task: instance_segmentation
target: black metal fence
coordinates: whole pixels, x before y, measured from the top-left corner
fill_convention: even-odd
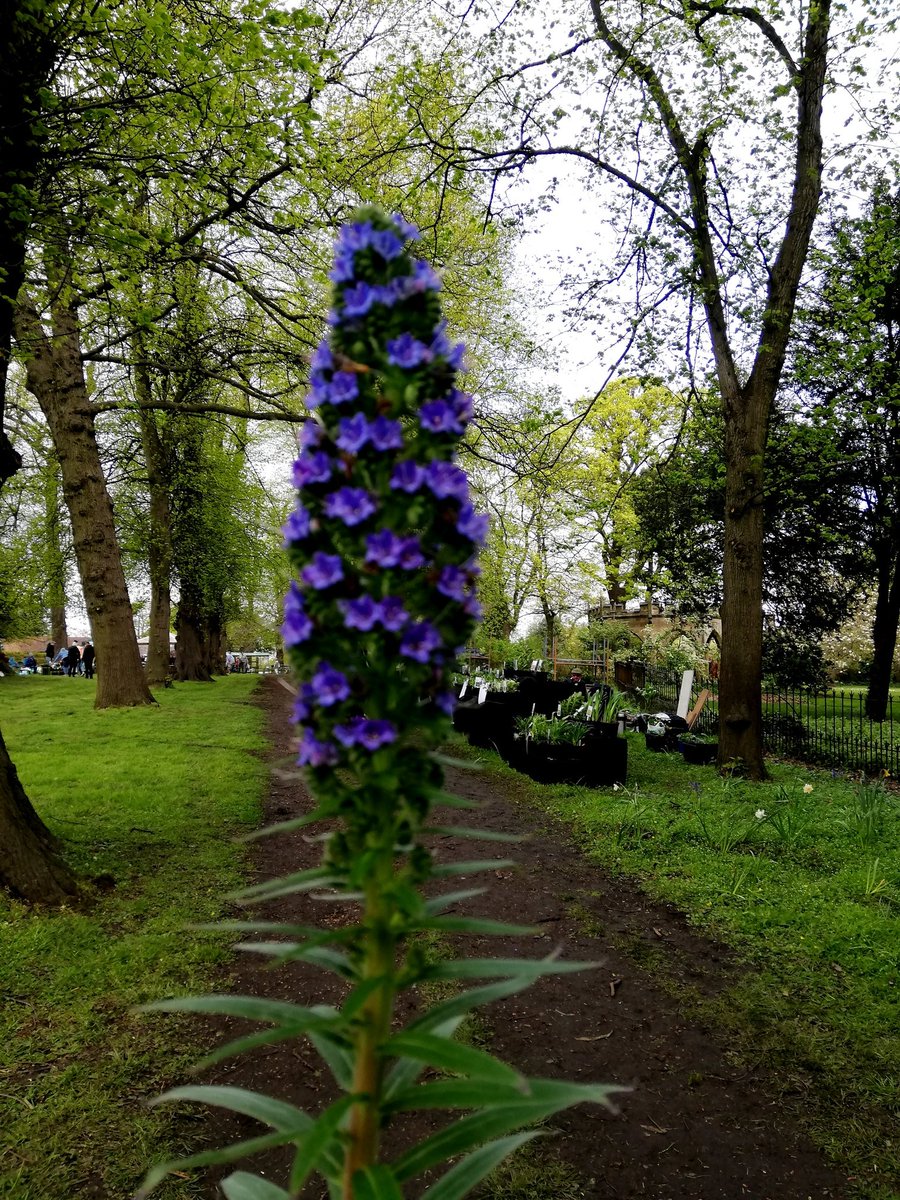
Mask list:
[[[845,770],[856,770],[871,774],[887,771],[895,778],[900,778],[900,702],[891,696],[884,722],[873,721],[865,713],[865,692],[853,690],[811,691],[798,689],[763,692],[763,736],[766,749],[775,754]],[[614,674],[617,686],[632,693],[647,711],[676,711],[681,685],[682,673],[637,662],[616,662]],[[710,693],[695,726],[702,733],[715,729],[718,721],[717,683],[703,672],[695,672],[690,705],[695,705],[703,688]]]
[[[797,690],[763,693],[763,727],[766,747],[776,753],[814,763],[873,774],[886,770],[894,777],[900,776],[900,706],[890,697],[884,722],[872,721],[865,713],[865,693],[861,691],[818,691]]]

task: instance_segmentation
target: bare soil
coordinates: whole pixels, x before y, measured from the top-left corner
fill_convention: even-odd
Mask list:
[[[479,771],[449,771],[447,789],[480,802],[464,823],[486,829],[528,834],[528,840],[511,848],[517,865],[473,878],[473,885],[490,884],[488,893],[471,902],[471,911],[541,928],[538,938],[466,940],[456,948],[473,956],[539,956],[558,948],[565,958],[601,962],[595,970],[541,980],[532,988],[485,1011],[485,1035],[491,1051],[529,1075],[619,1083],[634,1089],[621,1098],[617,1114],[586,1104],[553,1119],[553,1136],[539,1140],[537,1153],[562,1160],[575,1172],[586,1200],[840,1200],[850,1194],[846,1177],[829,1165],[803,1134],[786,1082],[758,1067],[739,1066],[723,1034],[697,1023],[677,998],[679,991],[713,995],[740,980],[741,969],[725,948],[696,934],[677,910],[651,901],[634,883],[611,877],[584,857],[562,826],[527,804],[528,789]],[[207,1072],[206,1082],[227,1083],[273,1094],[315,1112],[332,1096],[329,1077],[309,1045],[289,1043],[245,1055]],[[256,695],[268,718],[273,772],[265,817],[270,823],[307,810],[312,802],[295,779],[280,778],[277,769],[291,762],[290,696],[274,679],[266,679]],[[337,1001],[341,990],[329,975],[297,964],[261,971],[257,955],[240,956],[234,969],[233,991],[310,1003]],[[254,842],[254,872],[268,879],[316,862],[317,848],[293,833]],[[255,1122],[217,1112],[198,1127],[199,1144],[219,1145],[263,1132]],[[506,857],[510,847],[445,837],[435,847],[442,861]],[[324,903],[293,896],[260,908],[261,917],[322,923]],[[281,1151],[255,1160],[252,1168],[285,1185],[287,1156]],[[211,1042],[244,1031],[239,1023],[223,1023],[211,1029]],[[428,1129],[421,1124],[393,1136],[400,1145]],[[318,1200],[323,1191],[319,1183],[304,1193]],[[205,1195],[221,1195],[211,1175]]]

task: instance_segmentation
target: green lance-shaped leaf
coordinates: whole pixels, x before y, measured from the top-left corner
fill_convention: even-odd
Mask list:
[[[260,1093],[226,1085],[187,1085],[170,1090],[155,1098],[153,1104],[180,1101],[194,1101],[228,1109],[256,1119],[279,1130],[291,1129],[304,1131],[312,1126],[313,1121],[306,1113],[292,1105]]]
[[[444,836],[453,836],[467,839],[508,843],[519,843],[528,839],[526,834],[511,834],[498,831],[484,830],[463,826],[452,826],[438,825],[424,828],[422,833]]]
[[[435,867],[432,872],[433,877],[440,878],[458,875],[463,875],[509,868],[515,865],[514,860],[506,859],[496,860],[476,860],[464,862],[442,864]]]
[[[294,873],[288,876],[258,884],[231,894],[227,897],[239,903],[251,903],[307,891],[317,887],[329,886],[341,882],[330,869],[323,867],[315,867]]]
[[[507,1157],[529,1141],[541,1135],[541,1131],[530,1131],[495,1140],[481,1147],[455,1165],[435,1184],[424,1193],[423,1200],[459,1200],[466,1195]]]
[[[325,968],[346,979],[354,979],[355,972],[350,960],[344,955],[327,947],[314,945],[309,943],[275,942],[249,942],[237,944],[236,949],[246,952],[266,955],[281,961],[306,961]]]
[[[343,1148],[337,1142],[339,1128],[342,1120],[356,1098],[352,1096],[344,1096],[324,1110],[307,1133],[297,1151],[292,1167],[290,1185],[292,1194],[298,1193],[310,1175],[319,1165],[326,1156],[332,1161],[336,1160],[340,1162]]]
[[[403,1200],[402,1193],[394,1175],[389,1167],[382,1165],[378,1165],[354,1172],[352,1183],[354,1200]]]
[[[383,1098],[387,1101],[409,1088],[421,1075],[427,1065],[421,1058],[407,1057],[399,1057],[385,1076],[383,1088]],[[461,1015],[454,1015],[447,1019],[430,1027],[435,1035],[444,1038],[450,1038],[454,1036],[463,1019]]]
[[[508,936],[534,936],[541,932],[538,927],[523,926],[482,918],[459,916],[436,916],[415,924],[414,929],[427,929],[448,932],[465,932],[474,934]]]
[[[333,1007],[321,1005],[306,1007],[287,1002],[257,997],[226,994],[214,994],[202,996],[186,996],[154,1001],[142,1006],[140,1011],[192,1012],[233,1016],[256,1021],[268,1021],[300,1028],[338,1020],[338,1013]]]
[[[537,1123],[565,1108],[584,1102],[600,1103],[611,1108],[610,1097],[617,1092],[628,1090],[611,1086],[575,1084],[548,1080],[528,1080],[530,1095],[511,1096],[502,1103],[485,1107],[441,1130],[405,1153],[393,1166],[397,1178],[402,1182],[449,1158],[465,1152],[487,1140],[502,1136],[521,1126]],[[423,1093],[441,1085],[426,1084],[409,1091]],[[451,1085],[459,1081],[447,1081]]]
[[[420,977],[428,980],[504,977],[515,977],[533,980],[545,975],[573,973],[598,967],[598,962],[572,962],[555,959],[472,959],[447,960],[430,964],[422,971]]]
[[[307,1030],[307,1036],[325,1062],[338,1085],[344,1090],[349,1090],[352,1084],[353,1074],[353,1058],[344,1041],[327,1033],[314,1030]]]
[[[275,1132],[234,1144],[228,1147],[203,1152],[181,1159],[173,1160],[154,1166],[148,1173],[134,1200],[144,1200],[157,1185],[172,1171],[186,1171],[198,1167],[234,1162],[286,1144],[301,1136],[312,1122],[304,1113],[304,1122],[298,1122],[297,1127],[280,1129]],[[331,1169],[337,1169],[336,1163]],[[237,1092],[241,1089],[230,1089]]]
[[[454,1018],[460,1018],[476,1008],[482,1007],[497,1000],[506,998],[523,990],[532,984],[530,978],[513,978],[467,990],[433,1006],[408,1024],[407,1031],[434,1031],[447,1021]]]
[[[455,891],[436,896],[426,901],[424,905],[425,912],[432,914],[438,913],[449,907],[469,899],[485,894],[486,888],[475,888]]]
[[[335,815],[334,807],[321,805],[312,812],[280,822],[268,825],[262,828],[241,835],[237,840],[241,842],[249,842],[270,836],[295,831],[317,822],[331,818]]]
[[[232,1174],[220,1183],[220,1187],[227,1200],[291,1200],[290,1194],[270,1181],[246,1172],[239,1171]]]
[[[382,1045],[382,1056],[408,1057],[444,1071],[449,1071],[488,1084],[493,1084],[524,1087],[525,1081],[521,1074],[485,1051],[456,1042],[450,1038],[418,1031],[406,1031],[391,1038]]]

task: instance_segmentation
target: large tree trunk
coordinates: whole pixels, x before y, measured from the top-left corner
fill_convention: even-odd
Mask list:
[[[201,598],[189,580],[182,577],[180,598],[177,606],[176,629],[176,674],[179,681],[211,682],[210,636]]]
[[[76,557],[96,651],[98,682],[95,704],[99,708],[149,704],[154,702],[142,669],[127,588],[117,541],[112,506],[99,458],[94,423],[80,354],[80,332],[77,316],[66,294],[68,289],[61,285],[56,288],[52,306],[52,337],[46,336],[36,308],[27,295],[21,296],[16,313],[16,338],[27,357],[27,386],[37,399],[48,423],[61,468],[64,495],[69,511]]]
[[[47,538],[45,565],[47,584],[46,593],[50,616],[51,633],[50,638],[57,650],[69,644],[66,613],[66,557],[61,520],[58,467],[52,456],[46,467],[44,494]]]
[[[61,904],[78,893],[75,878],[58,855],[55,839],[40,819],[30,803],[0,734],[0,885],[18,898],[32,903]]]
[[[770,401],[765,397],[746,395],[732,408],[725,428],[726,486],[723,575],[722,640],[719,692],[719,766],[741,763],[743,769],[753,780],[766,778],[763,756],[761,690],[760,685],[762,651],[763,514],[762,493],[763,461]]]
[[[878,564],[878,585],[872,636],[873,652],[866,703],[866,712],[870,719],[880,722],[885,720],[890,689],[891,675],[900,619],[900,556],[889,559],[885,555]]]
[[[166,456],[153,413],[146,409],[138,409],[148,479],[149,501],[149,539],[147,551],[147,562],[151,589],[146,676],[149,684],[160,684],[167,678],[170,668],[171,579],[173,559],[171,511],[168,490],[168,474],[166,470]],[[150,399],[150,387],[146,369],[141,365],[136,370],[136,392],[138,399]]]

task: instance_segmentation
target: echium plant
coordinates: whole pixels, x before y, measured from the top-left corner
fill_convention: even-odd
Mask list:
[[[608,1102],[612,1087],[528,1079],[484,1051],[453,1040],[459,1024],[472,1008],[515,993],[543,973],[577,970],[586,964],[504,959],[429,961],[424,933],[524,934],[525,928],[446,913],[472,890],[425,897],[427,881],[499,866],[497,861],[440,865],[426,846],[428,835],[449,830],[430,821],[433,807],[466,805],[442,791],[442,761],[436,750],[448,734],[453,698],[448,685],[455,658],[478,617],[476,549],[485,538],[487,519],[474,511],[455,453],[472,411],[471,399],[454,386],[464,348],[448,341],[439,305],[440,280],[431,267],[408,252],[417,232],[403,220],[366,208],[339,234],[332,277],[336,287],[330,337],[314,353],[308,419],[293,474],[299,502],[285,525],[286,548],[297,574],[285,601],[283,636],[300,683],[293,712],[299,727],[299,762],[306,770],[316,809],[286,825],[331,821],[321,865],[245,890],[248,903],[305,891],[347,901],[348,925],[336,930],[257,922],[228,922],[228,928],[278,935],[251,947],[281,960],[302,959],[336,971],[347,983],[341,1009],[219,995],[166,1001],[151,1007],[231,1014],[267,1027],[215,1051],[215,1059],[283,1039],[305,1037],[319,1050],[341,1093],[318,1117],[264,1095],[230,1087],[193,1086],[174,1089],[163,1098],[206,1101],[257,1118],[272,1130],[247,1142],[158,1167],[147,1178],[149,1190],[172,1169],[239,1160],[275,1145],[294,1145],[293,1167],[284,1187],[240,1169],[220,1184],[227,1200],[284,1200],[298,1196],[313,1171],[325,1177],[332,1200],[400,1200],[418,1174],[455,1161],[423,1194],[431,1200],[460,1198],[535,1131],[516,1132],[580,1101]],[[411,1109],[464,1110],[468,1114],[385,1162],[379,1134],[390,1119]],[[395,1001],[403,989],[436,980],[494,980],[444,998],[398,1030]]]

